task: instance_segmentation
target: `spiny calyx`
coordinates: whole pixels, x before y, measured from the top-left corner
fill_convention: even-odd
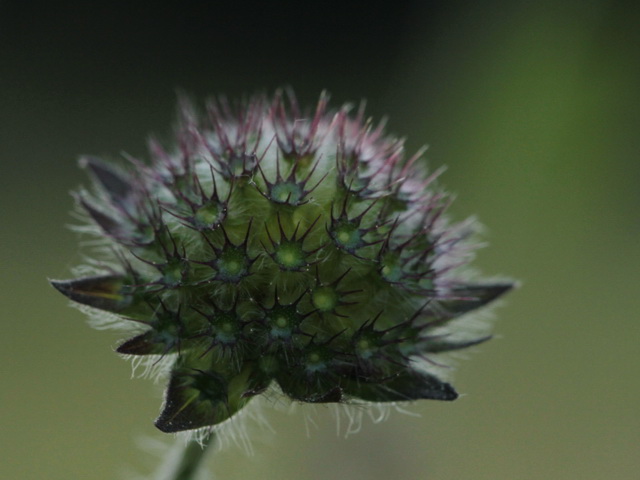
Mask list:
[[[172,361],[163,410],[155,424],[161,431],[170,432],[214,426],[231,417],[256,396],[275,384],[289,398],[308,403],[394,402],[424,399],[453,400],[458,396],[453,387],[425,368],[436,354],[471,346],[490,338],[467,329],[464,315],[493,301],[513,286],[508,282],[469,283],[461,271],[473,249],[473,226],[450,224],[443,215],[449,200],[418,160],[420,155],[405,159],[402,142],[365,119],[361,108],[354,116],[348,106],[331,112],[323,94],[314,112],[302,112],[293,96],[277,93],[272,101],[262,96],[232,105],[223,99],[210,101],[203,116],[182,100],[175,145],[165,148],[157,140],[150,143],[150,163],[128,157],[129,166],[117,166],[90,156],[80,161],[91,177],[94,189],[74,195],[88,222],[85,230],[103,241],[101,266],[92,276],[51,283],[74,302],[114,314],[143,330],[117,347],[118,353]]]

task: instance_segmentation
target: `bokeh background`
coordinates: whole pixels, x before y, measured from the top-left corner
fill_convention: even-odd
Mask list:
[[[227,448],[210,463],[217,478],[296,479],[582,479],[630,480],[640,476],[640,298],[640,165],[640,3],[599,0],[570,1],[397,2],[350,4],[323,2],[23,2],[3,0],[0,11],[0,477],[15,479],[116,479],[129,469],[144,471],[154,460],[136,447],[141,438],[161,439],[152,424],[162,396],[149,380],[130,380],[130,366],[111,351],[118,337],[91,329],[45,279],[66,277],[81,260],[75,235],[67,229],[72,202],[67,192],[85,181],[75,162],[80,153],[117,156],[122,151],[143,156],[148,133],[168,136],[174,115],[176,87],[200,98],[221,92],[233,96],[292,84],[304,102],[313,102],[323,88],[331,91],[334,104],[366,98],[371,116],[389,115],[389,131],[408,137],[409,151],[430,144],[426,157],[432,167],[450,166],[442,182],[459,195],[450,213],[459,220],[474,213],[483,221],[490,246],[480,252],[475,265],[487,274],[508,275],[524,283],[497,312],[497,339],[479,348],[461,365],[455,386],[468,395],[450,405],[424,401],[409,408],[420,418],[396,413],[379,425],[366,420],[360,433],[347,439],[337,435],[335,418],[318,407],[308,436],[303,407],[291,415],[269,409],[264,413],[277,433],[256,429],[253,456],[236,447]]]

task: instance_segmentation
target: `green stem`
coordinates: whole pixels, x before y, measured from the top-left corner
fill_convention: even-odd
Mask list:
[[[168,454],[167,460],[156,473],[155,480],[193,480],[198,471],[207,452],[215,441],[215,435],[213,432],[208,435],[200,442],[190,440],[186,445],[182,446],[181,451],[173,451]]]

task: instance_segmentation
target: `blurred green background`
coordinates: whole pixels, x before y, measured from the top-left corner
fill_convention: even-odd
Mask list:
[[[147,134],[169,135],[178,87],[202,99],[207,94],[267,91],[289,83],[307,103],[326,87],[335,103],[366,98],[372,116],[390,115],[389,130],[407,137],[410,152],[429,142],[426,157],[432,167],[450,166],[442,181],[459,196],[450,213],[457,219],[476,214],[486,226],[489,247],[480,252],[475,265],[488,275],[508,275],[524,283],[497,311],[497,339],[479,348],[461,365],[454,384],[467,395],[450,405],[424,401],[409,408],[421,418],[395,413],[380,425],[366,420],[360,433],[346,439],[336,434],[336,421],[326,409],[318,408],[308,437],[303,407],[290,414],[266,407],[265,414],[276,434],[256,428],[252,457],[237,447],[226,448],[211,464],[217,479],[322,479],[636,479],[640,470],[640,300],[640,220],[640,10],[638,2],[592,1],[400,2],[343,6],[339,3],[270,2],[133,4],[106,2],[0,2],[0,292],[2,331],[0,338],[0,479],[115,479],[130,469],[144,471],[154,460],[136,447],[141,438],[162,439],[151,423],[160,408],[161,389],[142,379],[130,380],[130,365],[111,352],[119,337],[90,329],[81,315],[47,284],[46,278],[68,278],[71,267],[81,262],[76,236],[67,229],[72,202],[67,192],[85,181],[75,161],[83,153],[116,156],[123,151],[143,156]]]

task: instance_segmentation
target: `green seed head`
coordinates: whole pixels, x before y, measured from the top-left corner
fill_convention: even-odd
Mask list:
[[[81,161],[93,180],[94,189],[76,194],[77,203],[87,218],[87,229],[109,247],[100,259],[105,268],[88,277],[52,282],[57,289],[77,303],[116,314],[133,325],[144,325],[145,331],[121,343],[118,353],[168,360],[173,365],[162,412],[155,425],[167,433],[216,425],[230,417],[274,383],[290,398],[305,402],[393,402],[426,399],[452,400],[458,397],[453,387],[423,367],[437,354],[477,344],[489,337],[471,333],[462,315],[490,302],[511,288],[511,283],[469,283],[461,270],[470,256],[473,224],[450,224],[443,214],[449,198],[435,185],[437,174],[428,174],[417,156],[405,158],[402,143],[346,107],[331,112],[323,94],[315,111],[302,112],[293,98],[277,94],[272,101],[260,96],[234,106],[212,101],[201,115],[182,101],[176,143],[165,147],[152,140],[149,161],[130,159],[130,166],[116,166],[88,156]]]

